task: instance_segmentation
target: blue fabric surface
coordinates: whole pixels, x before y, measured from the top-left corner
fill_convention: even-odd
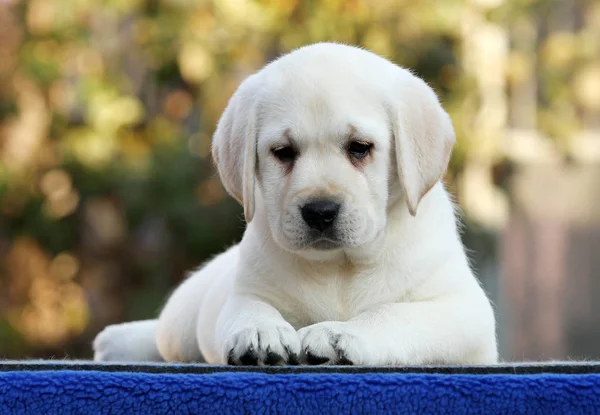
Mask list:
[[[478,375],[392,374],[367,373],[363,374],[293,374],[273,375],[257,373],[172,374],[56,370],[58,371],[21,371],[0,373],[0,414],[32,414],[39,415],[62,414],[252,414],[272,413],[293,414],[370,414],[385,413],[408,414],[559,414],[600,413],[600,374]]]

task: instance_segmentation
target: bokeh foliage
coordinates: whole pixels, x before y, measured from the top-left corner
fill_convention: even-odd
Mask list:
[[[281,53],[311,42],[327,40],[361,45],[412,68],[437,90],[455,120],[459,141],[451,166],[450,179],[459,174],[468,151],[469,119],[460,113],[466,95],[473,92],[473,81],[461,68],[461,17],[469,5],[463,1],[353,0],[197,0],[6,0],[0,3],[0,318],[0,356],[89,357],[91,337],[107,323],[153,316],[169,291],[189,270],[240,237],[243,227],[240,207],[222,191],[209,157],[210,138],[223,107],[241,80]],[[542,2],[511,1],[493,10],[485,19],[509,22],[516,16],[533,16]],[[577,59],[569,55],[544,72],[544,78],[565,78],[564,59]],[[551,104],[564,95],[552,80],[547,101]],[[550,104],[546,125],[556,125]],[[545,50],[559,47],[563,40],[544,46]]]

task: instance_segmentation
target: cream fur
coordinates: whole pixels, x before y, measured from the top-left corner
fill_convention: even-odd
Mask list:
[[[248,225],[241,242],[196,271],[172,294],[157,320],[109,326],[94,341],[95,360],[114,361],[158,360],[188,362],[203,360],[211,364],[245,363],[244,355],[252,350],[257,364],[289,363],[296,355],[302,362],[316,363],[308,358],[315,355],[328,364],[350,363],[362,365],[491,364],[497,361],[494,310],[471,270],[458,233],[454,207],[441,181],[454,143],[453,125],[434,93],[423,81],[387,60],[362,49],[323,42],[302,48],[278,59],[244,81],[230,101],[214,135],[213,153],[225,188],[243,204]],[[313,244],[315,238],[301,218],[299,206],[317,197],[334,198],[342,207],[335,225],[335,246],[318,250]],[[355,138],[373,143],[372,155],[359,167],[350,162],[344,150],[347,141]],[[294,144],[300,155],[288,171],[270,154],[274,146]]]

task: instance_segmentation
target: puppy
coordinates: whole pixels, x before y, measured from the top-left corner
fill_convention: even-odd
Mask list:
[[[338,44],[322,43],[301,48],[276,60],[245,80],[230,100],[214,133],[213,156],[225,189],[243,205],[247,228],[241,242],[196,271],[172,294],[158,319],[111,326],[102,331],[94,341],[96,361],[133,361],[156,360],[241,365],[320,364],[389,365],[460,364],[492,364],[498,360],[493,309],[472,272],[459,236],[453,205],[441,181],[447,167],[455,138],[452,123],[433,90],[410,72],[366,50]]]

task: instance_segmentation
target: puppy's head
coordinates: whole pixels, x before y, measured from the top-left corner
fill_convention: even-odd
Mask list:
[[[370,52],[345,45],[325,43],[301,48],[273,62],[244,81],[231,99],[218,125],[213,142],[213,154],[223,183],[228,192],[243,204],[247,223],[252,220],[257,202],[262,204],[260,212],[264,213],[274,240],[284,248],[295,252],[330,251],[364,246],[375,240],[385,228],[390,202],[397,187],[411,215],[415,216],[421,198],[443,177],[455,138],[451,120],[442,108],[433,90],[409,72]]]

